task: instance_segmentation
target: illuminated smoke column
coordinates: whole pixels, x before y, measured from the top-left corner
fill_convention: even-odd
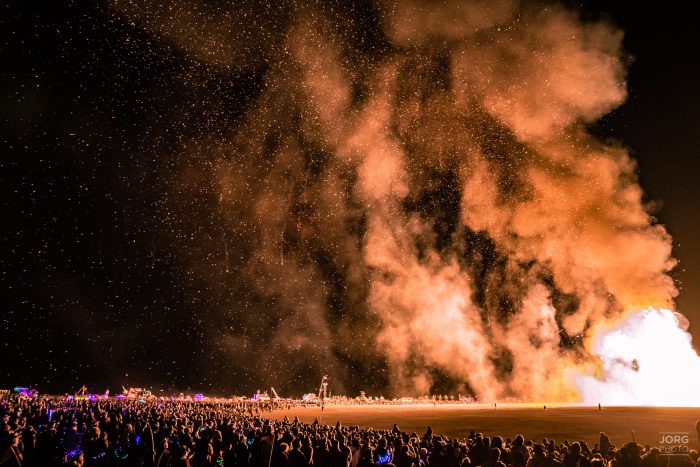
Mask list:
[[[596,323],[645,306],[672,307],[676,289],[667,273],[674,267],[669,236],[647,213],[635,174],[635,164],[621,144],[599,141],[586,128],[626,99],[622,33],[604,23],[586,23],[563,7],[494,2],[407,2],[321,7],[315,2],[285,2],[278,10],[211,2],[194,11],[176,1],[171,9],[158,8],[155,3],[114,1],[114,10],[194,57],[235,74],[263,69],[261,86],[235,123],[193,142],[218,201],[215,215],[223,230],[209,244],[227,302],[213,311],[236,325],[210,337],[226,344],[226,351],[256,380],[281,381],[274,386],[303,387],[329,371],[337,391],[381,390],[385,395],[450,391],[490,399],[509,397],[531,400],[573,399],[582,388],[588,401],[601,398],[606,389],[637,381],[608,360],[608,351],[586,346]],[[591,378],[603,365],[611,374],[608,384]],[[191,268],[215,276],[195,258],[184,255]],[[271,349],[263,359],[256,349]]]

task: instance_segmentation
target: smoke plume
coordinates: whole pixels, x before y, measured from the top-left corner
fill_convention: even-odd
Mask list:
[[[236,122],[195,138],[196,157],[214,202],[215,229],[201,240],[209,250],[208,261],[181,254],[186,266],[220,285],[222,297],[213,313],[230,325],[209,331],[209,337],[249,380],[297,392],[312,389],[322,373],[329,373],[335,392],[375,391],[387,395],[457,392],[483,399],[570,399],[577,396],[566,370],[595,358],[584,344],[595,322],[644,306],[672,306],[676,290],[668,273],[674,266],[670,238],[662,226],[655,224],[643,202],[634,161],[620,144],[596,139],[588,127],[624,102],[626,57],[621,47],[622,33],[604,22],[585,22],[566,7],[503,1],[447,2],[412,1],[363,3],[285,2],[277,9],[212,0],[195,9],[181,1],[168,10],[150,1],[112,0],[115,12],[223,74],[255,70],[262,78]],[[172,187],[180,199],[188,192]]]

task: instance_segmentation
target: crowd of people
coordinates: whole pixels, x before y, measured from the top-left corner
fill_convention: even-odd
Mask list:
[[[589,446],[583,441],[526,440],[521,434],[512,438],[490,437],[472,431],[462,439],[450,439],[432,432],[429,426],[424,434],[402,432],[397,425],[387,430],[301,422],[297,419],[269,420],[251,403],[215,403],[164,401],[143,402],[122,400],[74,401],[46,398],[4,398],[0,403],[0,467],[53,467],[57,466],[112,467],[286,467],[314,466],[325,467],[373,467],[378,466],[419,467],[691,467],[698,463],[698,452],[692,451],[684,455],[666,456],[659,449],[630,442],[617,448],[603,432],[595,445]]]

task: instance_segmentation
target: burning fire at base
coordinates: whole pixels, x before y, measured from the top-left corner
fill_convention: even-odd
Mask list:
[[[601,325],[597,328],[591,342],[591,352],[600,359],[601,377],[578,375],[575,380],[583,402],[589,404],[675,406],[700,407],[700,358],[692,347],[690,334],[686,332],[688,325],[687,320],[681,314],[665,309],[648,308],[630,313],[613,323]]]

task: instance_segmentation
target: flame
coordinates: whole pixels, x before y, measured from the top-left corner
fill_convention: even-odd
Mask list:
[[[700,358],[691,345],[691,335],[686,331],[688,323],[684,316],[664,308],[656,309],[651,307],[630,313],[612,325],[606,324],[598,327],[591,342],[591,350],[598,358],[603,375],[601,379],[590,375],[579,374],[574,378],[584,403],[593,404],[601,403],[609,405],[643,405],[700,407]]]

